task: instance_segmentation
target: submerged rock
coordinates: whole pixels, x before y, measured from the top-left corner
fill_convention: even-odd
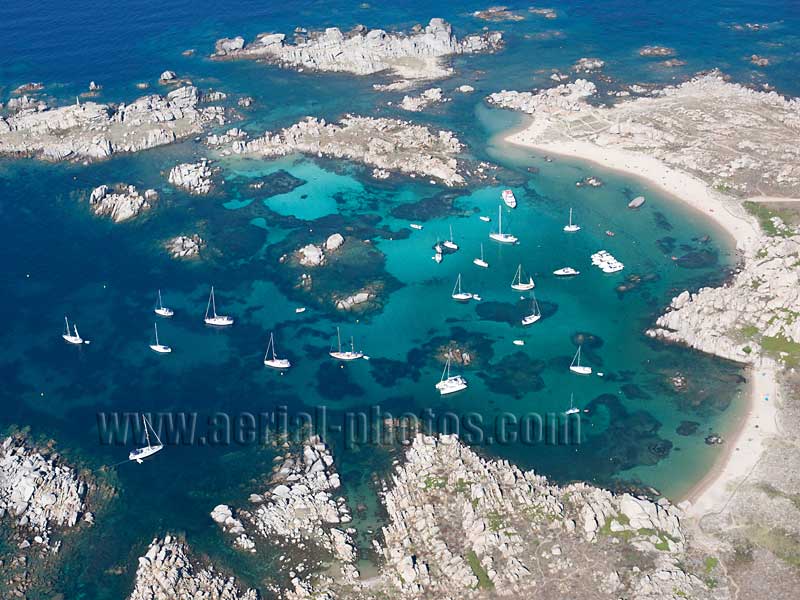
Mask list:
[[[199,256],[201,248],[205,245],[204,240],[197,234],[193,234],[189,236],[180,235],[170,239],[165,242],[165,247],[168,253],[174,258],[195,258]]]

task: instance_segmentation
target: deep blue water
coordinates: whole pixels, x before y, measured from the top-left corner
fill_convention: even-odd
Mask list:
[[[94,416],[100,410],[260,412],[285,404],[293,410],[324,404],[335,414],[377,404],[389,411],[477,411],[490,423],[501,413],[563,412],[571,392],[586,413],[581,446],[488,445],[484,449],[561,480],[585,479],[606,485],[632,480],[676,497],[701,477],[717,455],[702,442],[707,430],[727,431],[735,417],[742,374],[736,365],[646,340],[642,332],[677,291],[719,282],[733,261],[731,243],[706,220],[637,181],[567,161],[548,162],[531,152],[504,146],[496,134],[520,123],[516,116],[486,108],[481,99],[491,91],[546,85],[551,68],[566,71],[582,55],[604,58],[606,74],[621,82],[669,82],[715,66],[744,83],[770,83],[783,93],[799,94],[796,34],[800,10],[789,2],[676,3],[660,2],[552,2],[560,17],[488,25],[505,31],[508,48],[495,55],[458,58],[456,76],[441,83],[447,92],[466,81],[477,89],[414,119],[454,130],[468,146],[468,155],[503,165],[500,184],[453,191],[453,206],[424,221],[425,230],[408,234],[407,206],[442,193],[442,188],[408,178],[377,182],[353,165],[293,157],[276,161],[225,159],[218,164],[227,183],[208,197],[194,198],[170,188],[164,175],[172,165],[208,152],[193,141],[88,166],[0,160],[0,237],[3,241],[0,310],[7,315],[0,352],[0,426],[30,426],[34,434],[55,437],[71,457],[95,468],[124,460],[128,448],[99,446]],[[335,118],[346,112],[388,116],[401,95],[376,93],[370,86],[384,77],[299,74],[249,62],[213,63],[205,58],[217,37],[333,25],[405,28],[434,16],[446,17],[461,35],[485,25],[468,15],[485,3],[440,3],[433,14],[426,3],[408,2],[362,9],[359,2],[180,2],[165,3],[17,2],[0,5],[0,99],[21,83],[41,80],[53,101],[68,101],[94,80],[103,85],[102,101],[128,101],[141,93],[134,86],[171,68],[204,88],[254,96],[257,105],[239,125],[255,133],[287,124],[307,114]],[[220,501],[243,505],[271,465],[272,449],[254,447],[172,447],[144,466],[122,465],[111,476],[120,493],[85,538],[70,548],[63,576],[53,587],[70,598],[119,598],[129,591],[137,557],[152,537],[168,530],[185,532],[192,544],[254,585],[276,575],[270,556],[242,557],[228,548],[207,514]],[[287,285],[277,254],[335,231],[367,235],[386,260],[371,274],[391,284],[382,311],[359,320],[316,308],[297,316],[293,307],[310,303]],[[98,184],[120,182],[159,189],[162,197],[154,211],[132,224],[116,225],[91,217],[80,195]],[[370,505],[356,523],[361,532],[380,524],[370,480],[387,469],[393,454],[365,447],[348,450],[333,436],[350,503]],[[484,363],[462,370],[471,383],[468,392],[441,400],[433,388],[441,369],[429,345],[439,338],[469,341]],[[518,262],[534,275],[545,318],[527,331],[502,321],[519,296],[507,287]],[[513,186],[521,203],[506,223],[523,242],[513,249],[493,245],[475,211],[495,217],[500,189]],[[169,260],[159,248],[163,238],[196,230],[210,243],[205,260],[194,265]],[[177,316],[160,324],[161,339],[175,348],[173,356],[155,356],[148,349],[155,290],[160,287]],[[373,358],[336,369],[326,355],[338,324]],[[566,370],[578,331],[593,334],[599,342],[585,349],[589,362],[607,376],[578,379]],[[303,181],[297,189],[262,200],[246,184],[282,169]],[[217,285],[219,305],[238,320],[229,331],[209,331],[200,322],[210,283]],[[295,367],[283,376],[264,370],[260,359],[270,330]],[[673,46],[687,65],[669,70],[636,53],[645,43]],[[606,277],[588,265],[588,255],[605,246],[627,265],[622,275]],[[64,313],[77,320],[91,346],[69,348],[58,338]],[[462,250],[436,266],[430,248],[452,226]],[[455,305],[448,297],[458,272],[469,289],[481,292],[484,304]],[[580,265],[583,275],[568,282],[549,274],[565,264]],[[572,206],[584,230],[570,237],[560,231]],[[607,182],[601,189],[576,189],[574,182],[592,172]],[[642,192],[649,200],[639,213],[624,209],[625,200]],[[644,277],[640,285],[621,295],[616,288],[631,273]],[[732,23],[769,22],[766,32],[740,32]],[[482,272],[471,264],[483,241],[490,269]],[[774,65],[756,71],[743,57],[767,55]],[[676,392],[668,382],[676,372],[688,377],[688,391]],[[699,424],[696,435],[675,433],[684,420]],[[708,257],[697,269],[671,257]]]

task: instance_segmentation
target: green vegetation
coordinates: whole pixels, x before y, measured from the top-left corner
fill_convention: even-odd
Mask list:
[[[427,476],[424,481],[424,489],[427,490],[437,489],[441,489],[445,488],[446,484],[446,479],[442,477]]]
[[[717,558],[712,556],[705,558],[704,565],[706,575],[710,575],[713,570],[718,566],[719,562]]]
[[[784,361],[787,366],[796,366],[800,365],[800,344],[789,340],[782,336],[764,336],[761,340],[761,344],[764,352]]]
[[[494,532],[500,531],[503,526],[503,518],[501,514],[496,511],[493,511],[487,514],[488,525],[490,530]]]
[[[739,334],[745,339],[751,339],[759,334],[759,330],[756,326],[752,325],[747,325],[739,328]]]
[[[476,554],[473,550],[467,552],[465,558],[474,574],[478,580],[478,589],[494,589],[494,584],[490,579],[486,571],[481,564]]]
[[[758,486],[760,490],[764,492],[769,498],[783,498],[789,500],[794,505],[796,509],[800,510],[800,494],[789,494],[782,491],[767,483],[763,483]]]
[[[657,530],[648,528],[640,528],[634,531],[633,530],[611,531],[611,523],[614,519],[609,517],[598,532],[601,536],[608,536],[615,537],[628,543],[634,537],[642,537],[649,538],[653,536],[657,537],[658,541],[654,543],[654,547],[660,551],[669,551],[669,540],[676,542],[676,540],[661,530]],[[619,523],[625,526],[629,525],[630,521],[625,515],[618,515],[616,518]]]
[[[792,221],[792,215],[790,211],[783,209],[771,208],[765,204],[749,201],[744,202],[744,208],[759,221],[760,226],[764,233],[770,236],[775,236],[788,237],[792,234],[790,230],[784,231],[780,231],[776,228],[771,219],[775,217],[779,218],[789,225]]]
[[[749,530],[748,538],[754,543],[768,550],[774,555],[788,564],[794,567],[800,568],[800,538],[793,534],[779,527],[772,528],[760,527],[754,527]]]
[[[459,478],[454,488],[456,493],[465,493],[469,488],[470,483],[461,478]]]

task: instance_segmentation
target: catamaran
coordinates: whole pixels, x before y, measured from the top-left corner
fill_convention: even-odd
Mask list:
[[[484,268],[488,268],[489,266],[488,262],[485,261],[484,256],[484,250],[482,242],[480,246],[481,248],[481,253],[480,258],[477,258],[473,259],[473,263],[478,266]]]
[[[466,379],[460,375],[451,376],[450,372],[451,358],[449,354],[440,380],[435,386],[440,393],[440,395],[446,395],[466,389],[468,386]]]
[[[159,343],[157,325],[158,324],[154,323],[155,339],[155,343],[149,345],[150,349],[158,353],[171,353],[172,351],[171,347]]]
[[[515,196],[511,189],[503,190],[501,195],[504,202],[509,208],[516,208],[517,202]]]
[[[568,232],[578,232],[581,228],[580,226],[572,222],[573,210],[571,207],[569,210],[569,224],[563,227],[563,231]]]
[[[588,375],[592,373],[592,368],[587,366],[583,366],[580,364],[581,358],[581,352],[582,346],[579,346],[570,366],[570,371],[582,375]]]
[[[276,355],[273,333],[270,333],[270,337],[267,349],[264,358],[264,365],[276,369],[287,369],[291,367],[291,364],[289,360],[284,358],[277,358]],[[271,348],[272,352],[272,358],[269,358]]]
[[[174,316],[174,311],[171,309],[163,306],[161,293],[158,289],[157,300],[157,306],[154,310],[155,314],[164,317],[168,318]]]
[[[541,313],[537,300],[536,302],[535,294],[532,290],[531,295],[531,307],[532,311],[531,314],[527,315],[522,318],[522,325],[525,326],[530,325],[535,323],[541,319]]]
[[[449,228],[450,235],[450,239],[443,242],[443,246],[451,250],[456,251],[460,248],[453,240],[453,236],[452,225]]]
[[[62,338],[67,342],[71,344],[79,345],[85,343],[85,342],[78,332],[76,324],[73,324],[74,333],[70,333],[70,328],[67,316],[65,316],[65,333],[62,334]]]
[[[535,286],[533,278],[529,276],[528,282],[522,282],[522,266],[520,263],[511,284],[511,288],[518,291],[527,291],[533,289]]]
[[[217,315],[216,310],[214,288],[212,285],[204,320],[204,322],[209,325],[222,327],[226,326],[230,326],[235,322],[231,317],[223,315]],[[211,316],[209,316],[209,312],[211,312]]]
[[[565,267],[554,271],[553,272],[554,275],[562,277],[571,276],[576,276],[581,272],[571,267]]]
[[[129,460],[142,464],[143,460],[162,450],[163,449],[163,445],[156,432],[149,423],[144,414],[142,416],[147,446],[135,449],[129,453]],[[151,445],[149,433],[150,429],[158,443],[155,445]]]
[[[473,294],[468,292],[463,292],[461,285],[461,274],[459,273],[454,287],[451,296],[454,300],[462,302],[468,301],[473,298]]]
[[[348,361],[364,358],[363,352],[354,350],[354,341],[351,335],[351,349],[347,351],[342,351],[342,346],[341,341],[340,330],[337,326],[337,334],[338,350],[329,352],[329,355],[337,360]]]
[[[571,393],[570,400],[570,407],[569,409],[565,411],[565,415],[575,414],[580,412],[580,408],[574,407],[574,394]]]
[[[490,238],[498,242],[508,244],[513,244],[517,242],[518,238],[510,234],[502,232],[502,206],[498,206],[498,232],[491,232],[489,235]]]

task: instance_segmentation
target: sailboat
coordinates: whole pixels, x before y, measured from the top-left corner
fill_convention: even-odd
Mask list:
[[[517,206],[517,202],[514,194],[511,189],[503,190],[501,196],[504,202],[508,207],[513,209]]]
[[[477,258],[473,259],[473,263],[478,266],[484,268],[488,268],[489,264],[485,261],[484,256],[484,250],[482,242],[480,246],[481,248],[481,253],[480,258]]]
[[[160,290],[158,290],[157,299],[157,306],[154,310],[155,314],[164,317],[168,318],[174,316],[174,311],[171,309],[163,306],[161,294]]]
[[[450,372],[451,358],[449,353],[447,359],[440,381],[435,386],[440,393],[440,395],[445,395],[457,392],[466,389],[468,386],[466,379],[460,375],[451,376]]]
[[[154,323],[155,339],[155,344],[150,344],[149,346],[152,351],[159,353],[171,353],[172,351],[171,347],[159,343],[157,325],[158,324]]]
[[[129,453],[129,460],[142,464],[143,460],[163,449],[163,445],[157,434],[148,421],[143,413],[142,417],[146,439],[147,446],[135,449]],[[149,433],[150,429],[159,444],[151,445]]]
[[[492,239],[498,242],[508,244],[513,244],[517,242],[518,238],[510,234],[502,232],[502,206],[498,206],[498,231],[490,233],[489,236]]]
[[[580,412],[580,408],[574,407],[574,394],[571,393],[570,400],[570,407],[569,409],[565,411],[565,415],[575,414]]]
[[[452,226],[449,227],[450,235],[450,239],[443,242],[443,246],[451,250],[456,251],[460,248],[459,247],[453,240],[453,235]]]
[[[67,342],[71,344],[78,345],[85,343],[78,332],[76,324],[73,324],[73,329],[74,333],[70,333],[70,327],[67,316],[65,316],[65,333],[62,334],[62,338]]]
[[[522,265],[520,264],[518,268],[512,281],[511,288],[518,291],[527,291],[533,289],[535,286],[533,278],[530,276],[528,282],[522,282]]]
[[[535,323],[541,319],[541,314],[539,306],[536,300],[534,292],[531,292],[531,304],[532,310],[531,314],[527,315],[522,318],[522,325],[527,326]]]
[[[225,326],[230,326],[235,322],[231,317],[223,315],[217,315],[216,310],[214,288],[212,285],[204,320],[204,322],[209,325],[224,327]],[[211,316],[209,316],[209,312],[211,312]]]
[[[459,273],[454,287],[451,296],[454,300],[459,301],[468,301],[473,298],[473,294],[468,292],[463,292],[461,285],[461,274]]]
[[[264,358],[264,365],[270,367],[277,369],[287,369],[291,367],[291,362],[287,359],[276,357],[275,346],[273,333],[270,333],[270,337],[267,349]],[[271,348],[272,352],[272,358],[269,358]]]
[[[582,375],[588,375],[592,373],[592,368],[587,366],[583,366],[580,364],[581,358],[581,352],[582,346],[579,346],[570,366],[570,371]]]
[[[569,213],[569,221],[568,225],[564,226],[563,231],[568,232],[578,232],[581,228],[580,226],[572,223],[573,210],[574,209],[570,208]]]
[[[329,355],[337,360],[348,361],[359,359],[364,357],[363,352],[354,350],[354,341],[351,335],[351,349],[348,351],[342,351],[342,346],[341,341],[340,330],[337,326],[337,333],[338,351],[329,351]]]

